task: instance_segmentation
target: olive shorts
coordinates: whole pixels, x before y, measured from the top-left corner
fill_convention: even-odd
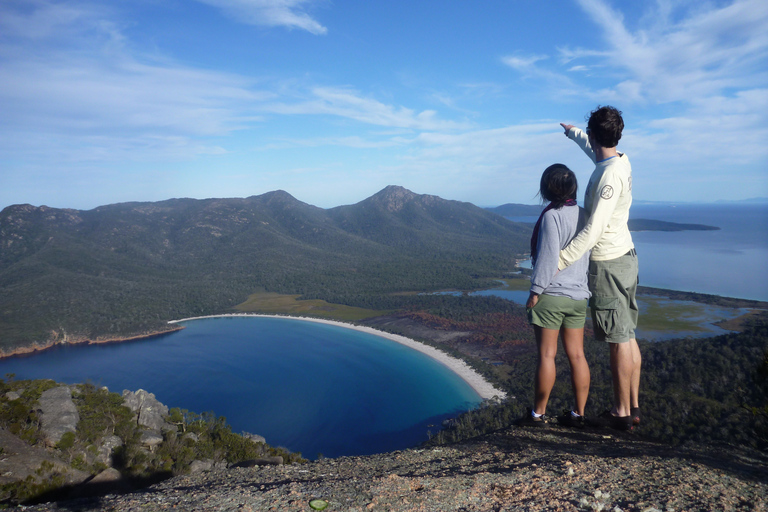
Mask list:
[[[558,330],[562,327],[576,329],[584,327],[587,310],[587,300],[576,300],[566,297],[540,294],[536,305],[532,308],[527,308],[528,320],[530,324],[539,326],[548,329]]]
[[[591,313],[596,340],[614,343],[623,343],[635,338],[635,331],[638,319],[638,306],[636,300],[636,291],[638,283],[638,261],[634,249],[621,257],[605,261],[589,261],[588,283],[592,296],[590,300]]]

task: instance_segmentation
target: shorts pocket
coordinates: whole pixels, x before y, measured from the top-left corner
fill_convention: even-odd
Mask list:
[[[610,297],[596,297],[594,296],[590,299],[593,312],[593,321],[597,324],[595,327],[599,328],[603,335],[616,332],[619,320],[618,315],[618,310],[620,303],[618,298]]]

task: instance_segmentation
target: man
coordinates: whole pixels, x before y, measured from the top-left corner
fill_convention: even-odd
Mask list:
[[[561,253],[558,268],[562,270],[579,259],[587,251],[591,249],[589,272],[590,305],[596,339],[609,343],[614,396],[614,407],[600,416],[603,423],[620,430],[629,430],[640,421],[639,400],[639,387],[641,356],[635,337],[638,309],[635,297],[638,280],[638,267],[636,253],[627,224],[632,198],[632,182],[631,167],[628,156],[615,150],[625,125],[619,110],[609,106],[599,107],[591,113],[585,133],[572,125],[561,123],[567,137],[576,142],[595,164],[595,169],[591,176],[586,190],[584,206],[589,217],[586,225]]]

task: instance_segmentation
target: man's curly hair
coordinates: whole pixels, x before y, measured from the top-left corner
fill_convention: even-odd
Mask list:
[[[621,115],[621,111],[611,106],[598,106],[595,110],[590,113],[587,124],[587,127],[591,135],[598,144],[606,148],[611,148],[617,146],[622,134],[624,123]]]

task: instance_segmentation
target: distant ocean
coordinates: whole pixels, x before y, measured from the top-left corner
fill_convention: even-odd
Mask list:
[[[755,300],[768,301],[768,204],[634,204],[629,215],[636,219],[642,218],[681,223],[701,224],[719,227],[719,231],[690,231],[668,232],[655,231],[633,232],[632,236],[638,255],[640,284],[645,286]],[[519,217],[510,219],[520,222],[535,222],[536,218],[528,217]]]
[[[768,301],[768,204],[757,205],[737,204],[716,204],[712,205],[634,205],[631,211],[632,218],[643,218],[683,223],[695,223],[721,227],[719,231],[645,232],[633,232],[632,236],[638,252],[641,285],[740,298]]]
[[[290,319],[243,317],[206,319],[185,322],[185,330],[150,339],[116,344],[81,346],[59,346],[38,354],[0,360],[0,375],[15,373],[17,379],[47,378],[66,383],[90,382],[121,394],[124,389],[152,391],[163,404],[202,413],[210,411],[225,417],[235,432],[245,431],[264,436],[270,444],[301,452],[305,457],[357,455],[390,451],[414,446],[428,439],[428,431],[437,433],[443,420],[480,405],[481,399],[467,383],[443,365],[421,353],[385,338],[341,327]]]

